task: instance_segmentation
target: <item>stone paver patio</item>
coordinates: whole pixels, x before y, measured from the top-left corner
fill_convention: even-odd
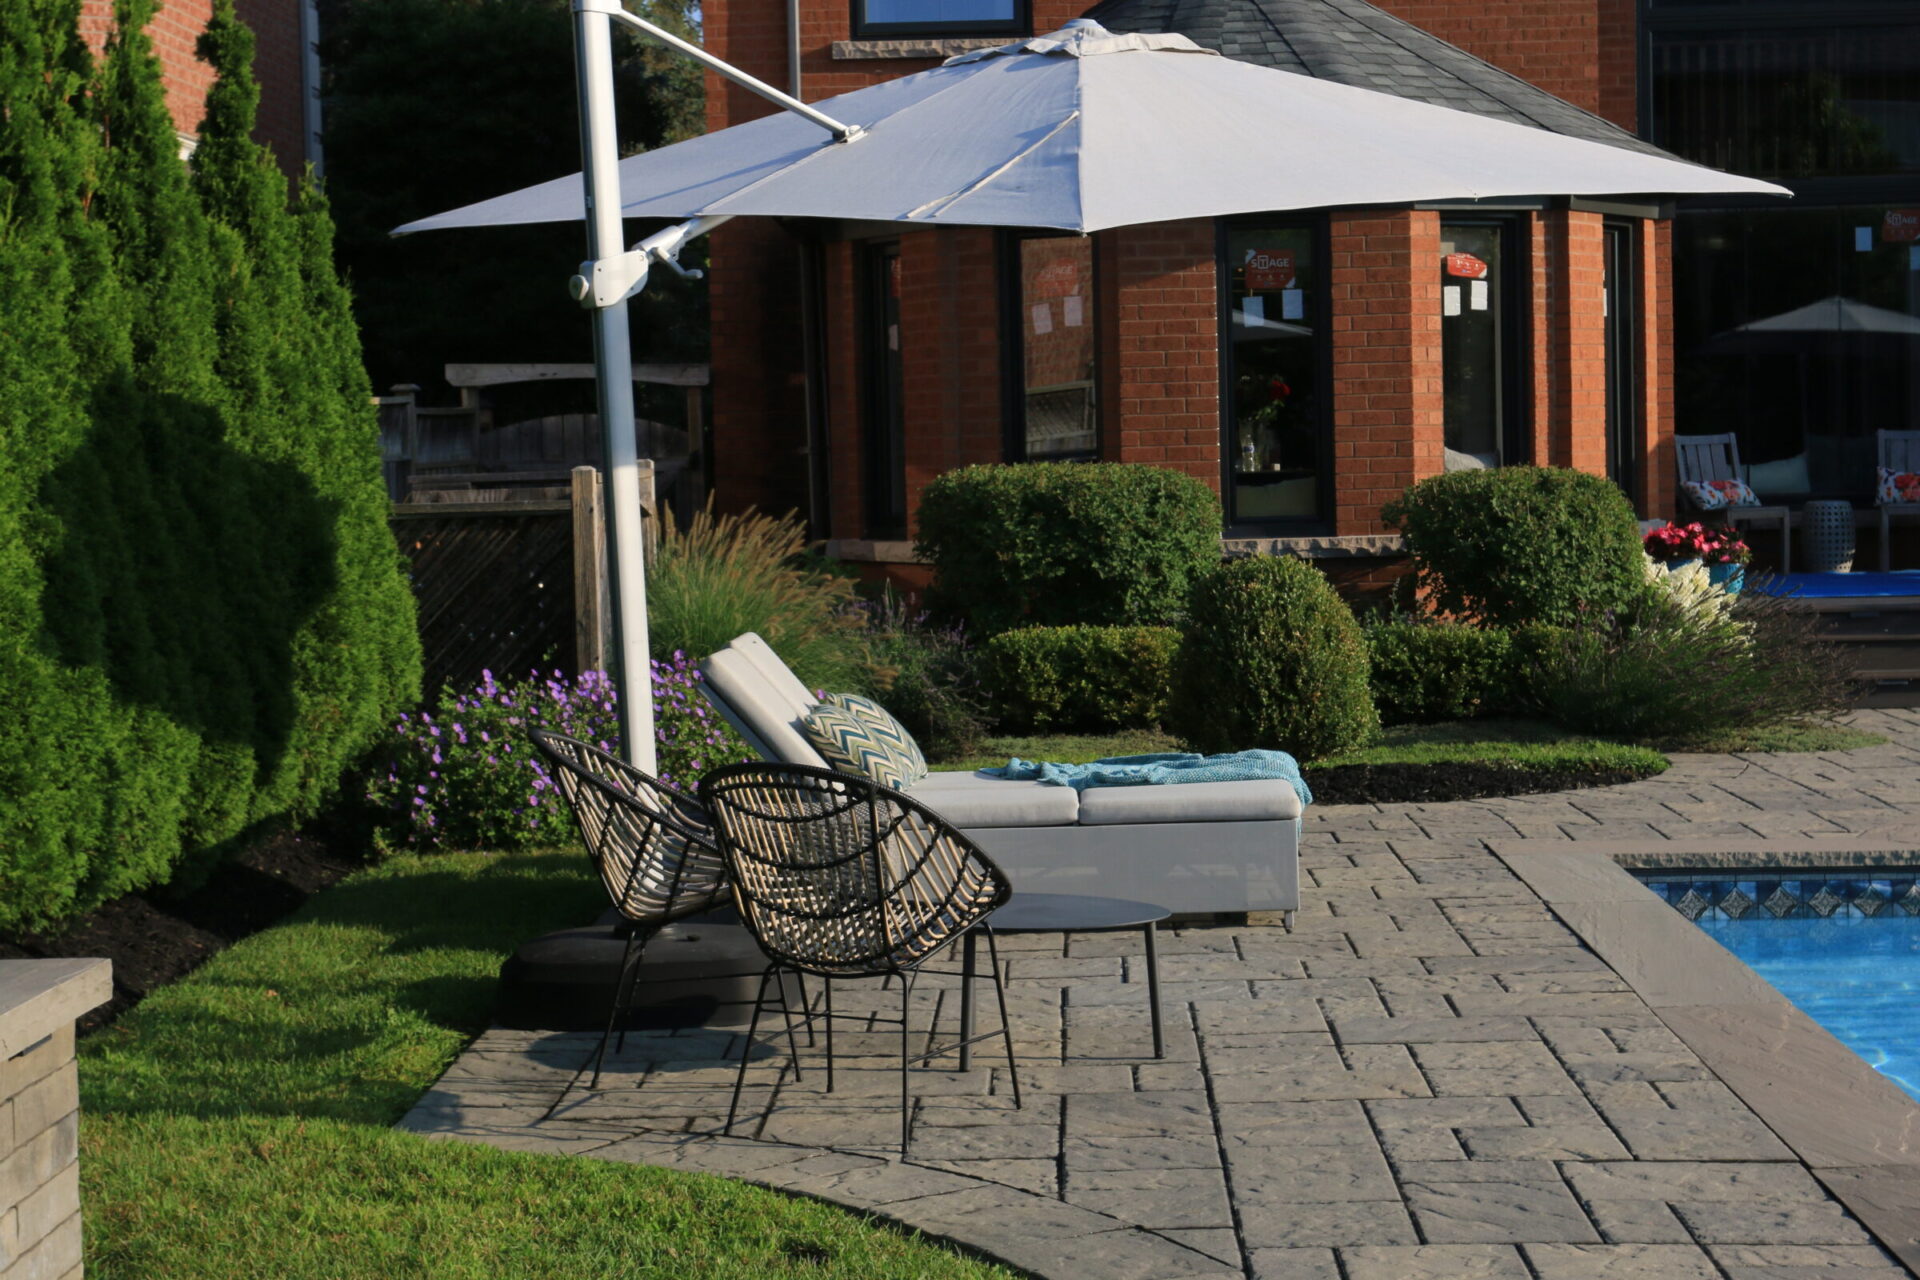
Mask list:
[[[725,1030],[633,1034],[595,1093],[582,1073],[596,1036],[492,1031],[480,1037],[402,1123],[429,1136],[727,1174],[873,1211],[1048,1277],[1403,1280],[1876,1279],[1909,1276],[1786,1145],[1486,846],[1489,840],[1777,842],[1852,836],[1920,847],[1920,711],[1860,712],[1854,720],[1893,738],[1887,746],[1824,756],[1679,757],[1667,775],[1617,788],[1456,804],[1313,807],[1303,842],[1303,906],[1290,933],[1276,923],[1167,929],[1161,944],[1168,1056],[1151,1059],[1138,937],[1126,934],[1002,938],[1026,1108],[1014,1111],[998,1045],[982,1045],[971,1071],[917,1068],[912,1162],[897,1162],[896,1034],[841,1031],[835,1094],[803,1047],[801,1080],[787,1069],[783,1042],[762,1034],[737,1137],[717,1137],[741,1036]],[[936,1011],[945,1037],[957,1027],[957,980],[926,978],[914,994],[916,1026]],[[876,983],[840,983],[836,1008],[898,1009]],[[993,1025],[991,995],[982,993],[981,1026]]]

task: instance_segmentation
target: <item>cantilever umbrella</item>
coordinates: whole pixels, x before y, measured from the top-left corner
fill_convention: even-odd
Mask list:
[[[619,167],[625,217],[808,216],[933,225],[1000,225],[1090,231],[1124,225],[1250,212],[1511,196],[1730,193],[1789,194],[1784,188],[1682,162],[1228,59],[1175,34],[1113,35],[1085,19],[1063,31],[955,58],[940,67],[813,104],[862,134],[839,143],[806,119],[782,113],[626,159]],[[575,175],[407,224],[399,232],[580,219],[582,181]]]
[[[807,106],[623,10],[618,0],[574,0],[585,172],[406,224],[396,232],[587,219],[592,258],[573,282],[575,296],[596,310],[596,361],[608,452],[610,540],[619,662],[630,691],[646,688],[645,582],[639,566],[631,397],[624,299],[644,284],[650,262],[673,263],[680,244],[735,215],[817,217],[927,225],[1017,226],[1078,231],[1236,213],[1518,196],[1790,193],[1783,188],[1702,167],[1227,59],[1174,34],[1112,34],[1084,18],[1055,33],[953,58],[943,66]],[[619,161],[614,148],[609,40],[612,21],[635,28],[786,108],[786,112]],[[632,693],[621,701],[629,759],[652,773],[651,710]],[[690,220],[622,253],[621,217]]]

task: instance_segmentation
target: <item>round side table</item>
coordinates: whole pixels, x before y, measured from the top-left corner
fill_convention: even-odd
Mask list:
[[[1803,508],[1803,554],[1806,560],[1805,571],[1817,573],[1842,573],[1851,571],[1855,548],[1855,529],[1852,503],[1842,500],[1809,500]]]

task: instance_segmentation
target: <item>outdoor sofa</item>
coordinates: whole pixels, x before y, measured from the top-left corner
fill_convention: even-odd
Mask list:
[[[1146,901],[1182,914],[1282,910],[1290,920],[1299,903],[1298,848],[1303,805],[1289,782],[1274,780],[1107,787],[1077,791],[1071,787],[996,778],[974,771],[935,771],[907,792],[975,840],[1011,877],[1015,891],[1084,894]],[[740,636],[702,663],[705,694],[754,751],[769,761],[827,767],[798,726],[817,699],[757,634]]]

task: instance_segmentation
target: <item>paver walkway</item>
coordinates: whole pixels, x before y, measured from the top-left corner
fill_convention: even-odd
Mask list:
[[[1889,1278],[1906,1275],[1795,1157],[1484,845],[1485,839],[1781,839],[1848,835],[1920,839],[1920,711],[1860,712],[1855,721],[1892,737],[1888,746],[1825,756],[1679,757],[1670,773],[1625,787],[1442,805],[1315,806],[1303,841],[1305,902],[1294,926],[1186,927],[1162,935],[1168,1058],[1151,1059],[1137,936],[1012,937],[1010,994],[1027,1107],[1014,1112],[996,1044],[984,1045],[971,1072],[917,1069],[912,1163],[896,1163],[896,1038],[891,1032],[841,1033],[837,1092],[825,1095],[818,1071],[794,1081],[772,1036],[757,1047],[741,1138],[716,1138],[740,1037],[724,1031],[633,1035],[597,1093],[581,1073],[595,1036],[493,1031],[483,1035],[402,1123],[419,1132],[504,1146],[727,1173],[873,1210],[1050,1277],[1240,1276],[1292,1280],[1489,1280]],[[954,983],[931,979],[915,995],[917,1021],[937,1008],[947,1035],[956,1024]],[[898,1008],[876,983],[841,983],[837,1007]]]

